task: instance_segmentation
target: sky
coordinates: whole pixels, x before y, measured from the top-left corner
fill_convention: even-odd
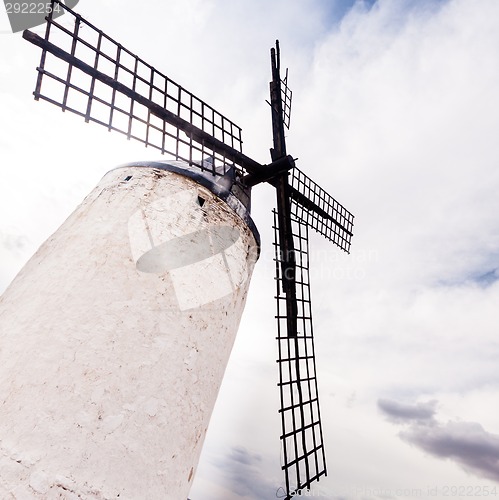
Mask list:
[[[311,236],[311,272],[319,390],[329,476],[312,487],[309,496],[339,500],[437,498],[499,494],[499,334],[499,167],[499,3],[495,0],[256,0],[150,1],[145,7],[129,0],[79,1],[76,11],[243,127],[244,152],[264,164],[270,160],[271,128],[267,96],[270,77],[269,49],[278,37],[293,94],[291,125],[287,138],[288,152],[298,158],[297,166],[356,215],[351,255],[347,255],[317,235]],[[0,169],[0,291],[4,290],[36,249],[59,226],[108,169],[125,162],[158,158],[157,153],[31,98],[40,52],[17,35],[10,34],[6,14],[0,13]],[[262,254],[254,272],[248,301],[212,419],[190,498],[194,500],[254,500],[275,497],[281,484],[277,379],[271,219],[274,193],[269,186],[257,186],[253,193],[253,217],[262,236]]]

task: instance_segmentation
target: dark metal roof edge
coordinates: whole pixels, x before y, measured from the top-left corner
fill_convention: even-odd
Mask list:
[[[188,164],[182,161],[177,161],[173,160],[168,162],[152,161],[139,161],[131,162],[119,165],[110,171],[130,167],[136,167],[158,169],[172,172],[192,179],[209,190],[228,205],[234,211],[238,217],[244,221],[254,236],[258,247],[258,255],[260,252],[261,241],[260,235],[256,226],[250,215],[249,211],[236,195],[222,186],[213,182],[208,178],[202,174],[203,170],[199,169],[199,173],[192,169],[187,168]]]

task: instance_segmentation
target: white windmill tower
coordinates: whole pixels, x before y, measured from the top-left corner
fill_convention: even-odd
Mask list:
[[[54,235],[47,240],[18,275],[0,300],[0,440],[7,456],[0,483],[0,495],[16,498],[187,498],[212,411],[244,307],[252,270],[259,253],[259,235],[250,216],[250,189],[258,183],[268,182],[277,188],[275,232],[281,433],[287,499],[326,473],[315,368],[307,253],[309,226],[348,252],[354,217],[297,168],[285,148],[284,126],[289,124],[290,93],[280,77],[279,49],[272,51],[271,101],[274,143],[271,165],[263,165],[241,153],[241,128],[119,44],[63,4],[54,0],[50,10],[63,9],[75,20],[72,32],[48,15],[45,39],[25,30],[24,37],[42,49],[35,96],[173,156],[174,160],[128,164],[110,171]]]

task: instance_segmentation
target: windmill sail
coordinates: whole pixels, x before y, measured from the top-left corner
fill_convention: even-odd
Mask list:
[[[283,292],[282,259],[277,213],[274,209],[274,239],[276,270],[277,329],[280,406],[282,465],[285,475],[286,492],[289,498],[326,474],[326,467],[316,373],[314,339],[313,332],[309,272],[308,225],[299,219],[293,217],[292,222],[296,271],[295,275],[297,311],[296,323],[297,331],[295,336],[288,335],[288,319],[285,294]]]
[[[282,468],[285,474],[286,498],[290,499],[304,489],[310,488],[312,483],[327,474],[316,372],[314,337],[312,318],[309,263],[309,228],[313,229],[345,251],[349,252],[353,225],[353,215],[296,167],[292,172],[289,189],[290,203],[290,215],[294,270],[293,310],[289,307],[290,297],[283,280],[285,261],[279,228],[278,212],[274,209],[274,240],[276,271],[277,328],[280,407],[282,463]]]
[[[276,270],[277,300],[278,354],[281,430],[282,466],[285,476],[285,499],[291,499],[327,473],[317,383],[309,275],[308,242],[308,228],[312,228],[345,251],[349,251],[353,225],[353,215],[294,165],[290,173],[284,172],[272,182],[277,191],[277,208],[274,212],[274,239]],[[273,80],[270,84],[274,147],[271,153],[275,163],[286,156],[284,127],[289,128],[291,104],[291,92],[288,86],[288,73],[283,81],[280,77],[280,52],[278,41],[271,52]]]
[[[38,72],[38,80],[34,94],[36,99],[46,100],[66,111],[82,116],[87,122],[95,122],[155,149],[191,164],[196,160],[210,156],[215,158],[213,165],[238,163],[243,171],[247,167],[250,172],[261,169],[260,165],[241,153],[242,145],[241,128],[225,116],[127,49],[63,4],[58,0],[53,1],[68,13],[63,19],[73,18],[74,26],[70,31],[50,14],[47,18],[46,32],[43,38],[27,30],[23,34],[24,38],[43,49]]]
[[[327,239],[331,241],[344,251],[349,252],[351,242],[354,216],[323,189],[297,168],[294,168],[290,177],[290,195],[294,203],[291,204],[291,211],[294,216],[305,223]]]

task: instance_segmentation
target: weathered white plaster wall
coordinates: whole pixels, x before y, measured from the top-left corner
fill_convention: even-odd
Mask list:
[[[191,179],[165,171],[148,168],[128,167],[111,171],[60,228],[29,261],[0,299],[0,498],[87,499],[187,499],[209,420],[245,303],[251,273],[257,254],[253,234],[226,204]]]

